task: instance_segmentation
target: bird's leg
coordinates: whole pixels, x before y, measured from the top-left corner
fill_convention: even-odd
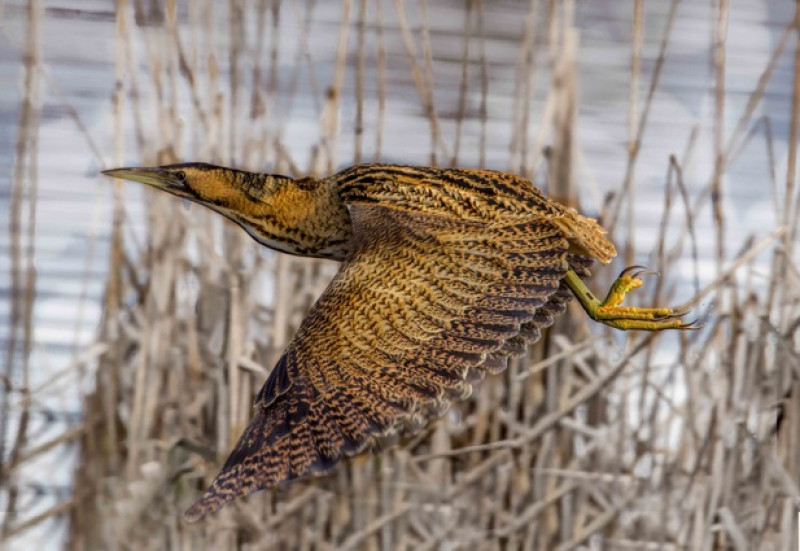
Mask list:
[[[669,329],[695,329],[694,322],[688,323],[679,318],[687,312],[670,308],[647,308],[620,306],[628,292],[642,285],[641,275],[653,274],[638,266],[634,266],[625,269],[613,283],[605,300],[601,301],[594,296],[575,272],[569,269],[565,277],[566,283],[578,299],[581,305],[592,319],[601,323],[623,330],[642,330],[655,331]]]

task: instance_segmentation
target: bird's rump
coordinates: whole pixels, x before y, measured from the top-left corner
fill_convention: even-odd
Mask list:
[[[474,381],[505,366],[505,357],[514,354],[521,327],[536,327],[537,310],[553,319],[544,306],[554,295],[557,311],[565,298],[557,292],[568,267],[569,242],[562,229],[545,218],[537,217],[509,223],[473,221],[412,211],[379,204],[352,204],[350,208],[355,243],[337,275],[313,307],[258,395],[253,418],[209,490],[187,513],[188,520],[196,520],[237,497],[286,481],[325,471],[342,458],[362,451],[380,437],[405,430],[444,410],[451,399],[468,397]]]

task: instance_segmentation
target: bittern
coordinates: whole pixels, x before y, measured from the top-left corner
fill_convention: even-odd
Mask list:
[[[412,432],[433,416],[440,415],[453,399],[465,399],[485,374],[500,372],[550,325],[573,294],[592,320],[623,330],[690,329],[679,309],[621,307],[626,293],[642,284],[639,266],[624,270],[603,301],[595,297],[582,281],[592,260],[608,263],[617,253],[596,221],[545,197],[529,180],[498,171],[371,164],[357,165],[323,179],[252,173],[197,162],[149,168],[121,168],[103,172],[110,176],[140,182],[210,208],[243,227],[258,243],[285,253],[342,261],[338,273],[311,309],[257,396],[251,421],[207,492],[186,512],[186,519],[194,522],[236,498],[290,480],[328,471],[344,457],[358,454],[385,437]]]

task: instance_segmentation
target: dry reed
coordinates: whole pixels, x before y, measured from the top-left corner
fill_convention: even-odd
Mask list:
[[[663,223],[650,265],[667,276],[681,258],[692,257],[698,296],[718,298],[702,332],[677,335],[630,334],[621,346],[617,332],[591,330],[581,315],[566,317],[503,374],[486,380],[476,395],[419,435],[389,450],[348,460],[330,475],[247,497],[197,525],[185,526],[180,514],[210,480],[249,417],[252,398],[311,304],[337,267],[332,263],[259,252],[242,232],[201,209],[179,210],[171,198],[148,194],[146,243],[132,243],[122,187],[116,187],[110,263],[98,343],[77,365],[96,361],[94,390],[85,397],[83,424],[46,445],[26,448],[25,406],[14,427],[1,422],[0,445],[13,441],[0,472],[5,490],[13,491],[13,470],[28,459],[79,438],[81,454],[70,497],[39,517],[21,519],[9,514],[2,526],[5,542],[55,514],[69,516],[69,549],[99,549],[790,549],[797,541],[800,480],[800,272],[797,262],[798,195],[795,184],[800,88],[800,41],[796,46],[788,165],[782,189],[774,176],[776,226],[729,258],[725,253],[724,174],[761,135],[775,167],[769,120],[754,119],[777,62],[799,25],[787,26],[731,135],[723,127],[726,23],[731,8],[722,0],[715,20],[714,172],[707,186],[690,188],[684,175],[698,145],[693,132],[682,156],[672,155],[666,167]],[[162,14],[118,0],[114,95],[112,101],[114,165],[124,160],[126,128],[132,128],[141,165],[196,158],[251,168],[321,174],[343,163],[391,155],[386,134],[396,73],[413,81],[430,142],[427,160],[484,164],[491,121],[484,1],[467,1],[459,45],[457,100],[448,102],[437,95],[437,33],[430,26],[432,3],[395,0],[394,4],[343,1],[334,52],[316,64],[312,27],[318,2],[229,2],[167,3]],[[515,67],[509,168],[531,178],[567,203],[579,204],[577,131],[579,34],[574,23],[574,1],[529,1]],[[24,359],[29,346],[33,216],[25,236],[19,224],[24,189],[29,210],[35,214],[36,55],[30,56],[12,199],[13,328],[0,399],[7,420],[15,368],[24,375],[17,394],[29,396]],[[620,189],[598,214],[627,244],[623,260],[633,261],[636,170],[680,1],[671,2],[656,61],[648,76],[642,65],[643,1],[633,4],[627,165]],[[316,127],[303,130],[307,152],[287,147],[295,96],[302,85],[312,90]],[[711,200],[714,230],[703,237],[714,244],[716,278],[700,289],[696,225]],[[646,302],[670,302],[675,280],[658,281]],[[342,152],[352,113],[353,159]],[[605,286],[613,270],[603,269],[592,286]],[[32,12],[28,48],[37,51]],[[649,77],[650,83],[642,107],[638,87]],[[439,108],[455,104],[454,115]],[[768,251],[769,263],[755,264]]]

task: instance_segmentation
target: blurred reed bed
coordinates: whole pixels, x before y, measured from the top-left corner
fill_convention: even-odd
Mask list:
[[[665,274],[636,299],[641,303],[669,303],[677,284],[669,269],[687,256],[697,263],[697,239],[714,240],[717,279],[702,287],[694,277],[701,306],[714,302],[703,331],[677,335],[621,334],[593,327],[574,309],[503,374],[486,380],[476,394],[416,437],[384,451],[348,460],[331,474],[246,498],[198,525],[185,526],[180,514],[210,481],[249,418],[252,399],[307,310],[338,267],[333,263],[260,252],[243,232],[201,208],[182,209],[175,199],[147,192],[147,237],[143,242],[131,230],[121,188],[117,188],[110,263],[94,390],[86,396],[72,497],[49,515],[3,528],[7,539],[53,514],[68,514],[71,549],[597,549],[788,549],[797,539],[797,512],[800,505],[800,273],[797,262],[798,193],[795,187],[800,74],[798,30],[788,25],[733,131],[723,126],[727,1],[715,4],[715,167],[712,180],[689,187],[683,176],[696,148],[695,138],[664,167],[664,220],[648,266]],[[464,3],[459,94],[452,112],[437,97],[428,2],[343,1],[332,63],[323,66],[312,56],[314,2],[287,2],[155,4],[117,1],[116,87],[113,99],[115,165],[122,164],[131,134],[142,165],[197,159],[259,170],[322,175],[344,164],[399,155],[383,148],[392,78],[412,79],[428,126],[429,154],[420,163],[484,165],[490,124],[512,125],[507,168],[529,177],[566,203],[580,204],[576,123],[579,98],[576,68],[579,39],[572,1],[536,0],[517,8],[526,28],[518,45],[513,96],[516,119],[492,122],[487,106],[490,96],[482,0]],[[772,151],[770,134],[758,132],[757,110],[777,58],[792,44],[796,61],[788,165],[784,174],[776,161],[771,189],[776,205],[774,227],[733,254],[725,254],[724,173],[747,143],[760,140]],[[642,72],[643,0],[633,1],[628,159],[624,182],[597,214],[620,246],[620,263],[598,271],[591,284],[601,290],[634,256],[636,170],[642,138],[669,47],[677,1],[672,2],[658,60],[649,72]],[[317,123],[303,127],[308,151],[292,151],[285,142],[299,86],[311,86]],[[697,236],[695,220],[712,208],[714,235]],[[10,469],[25,451],[25,431],[19,426]],[[284,49],[295,53],[288,70]]]

